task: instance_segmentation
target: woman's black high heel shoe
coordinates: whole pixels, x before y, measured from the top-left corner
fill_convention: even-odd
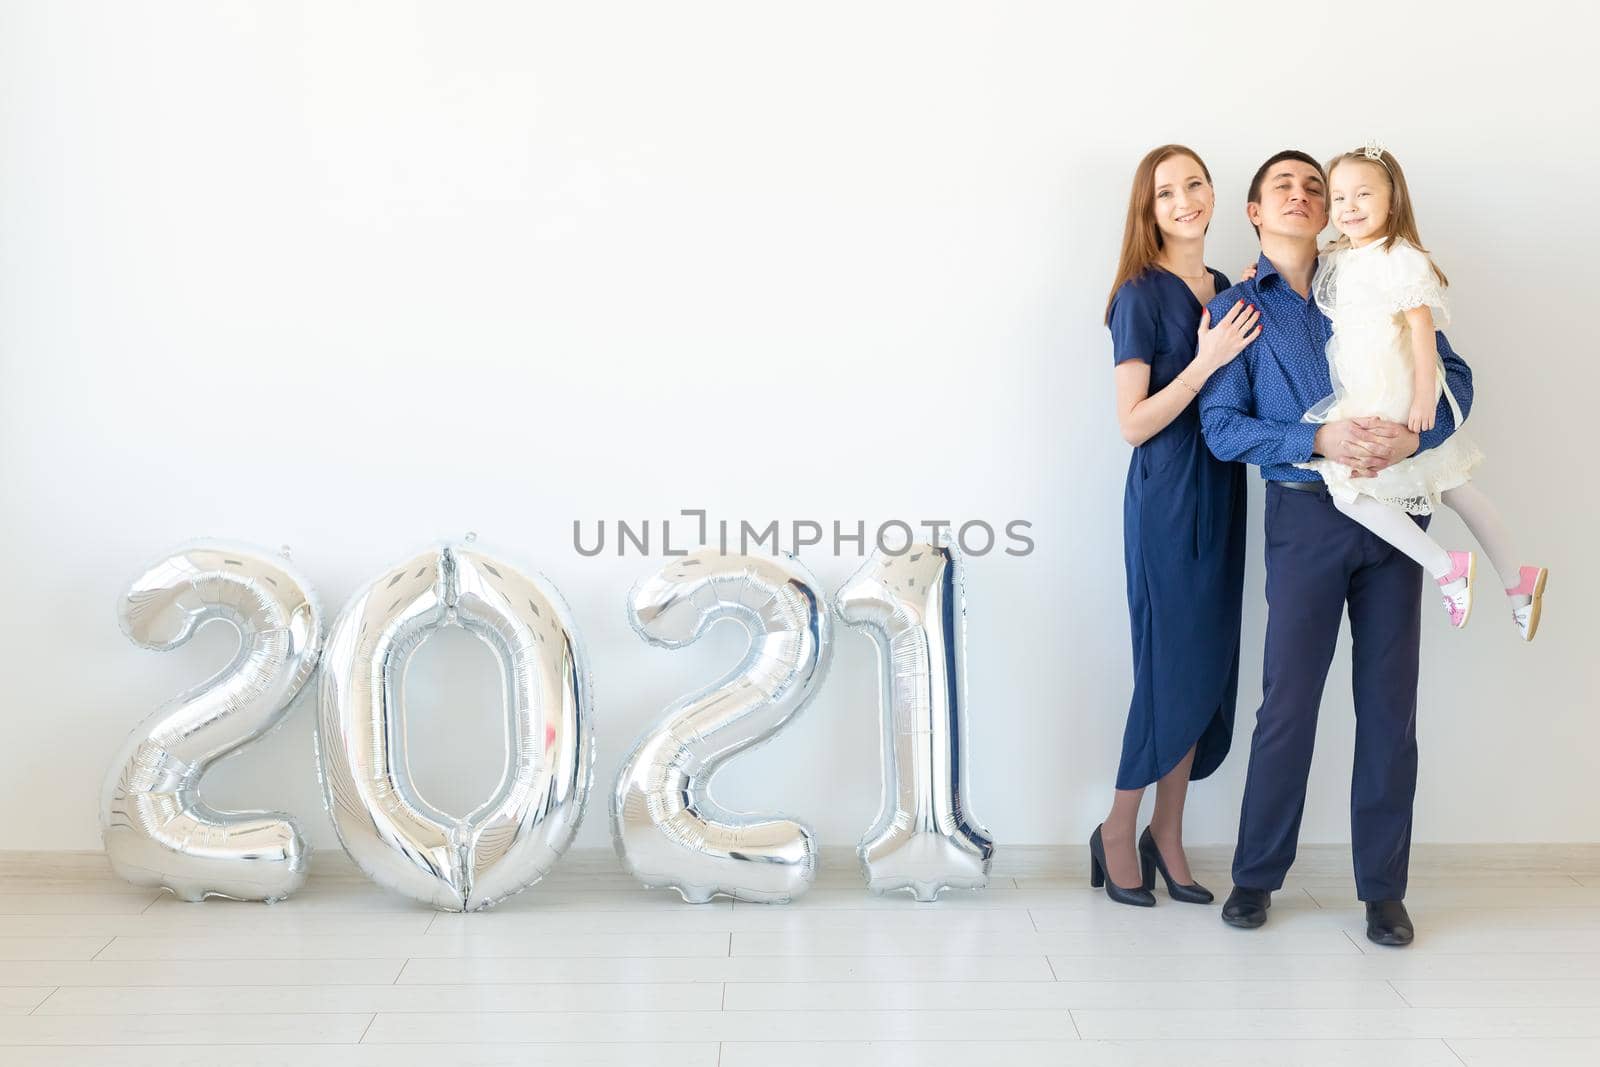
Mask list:
[[[1104,886],[1107,896],[1114,902],[1135,906],[1150,907],[1156,905],[1155,897],[1146,885],[1130,888],[1120,887],[1110,878],[1105,858],[1101,829],[1098,825],[1088,842],[1091,855],[1091,886],[1097,888]]]
[[[1165,882],[1169,898],[1183,902],[1205,904],[1213,903],[1214,895],[1198,883],[1181,884],[1174,881],[1161,855],[1148,825],[1138,843],[1142,872],[1142,885],[1147,891],[1153,889],[1155,882],[1155,873],[1159,870]]]

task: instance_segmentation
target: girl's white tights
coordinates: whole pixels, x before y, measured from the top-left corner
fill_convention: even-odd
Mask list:
[[[1348,503],[1335,499],[1334,504],[1341,512],[1420,564],[1436,579],[1447,575],[1451,568],[1448,553],[1400,508],[1363,494]],[[1520,585],[1520,565],[1511,548],[1511,540],[1498,510],[1488,496],[1469,482],[1441,494],[1442,502],[1461,518],[1498,573],[1504,588],[1510,589]]]

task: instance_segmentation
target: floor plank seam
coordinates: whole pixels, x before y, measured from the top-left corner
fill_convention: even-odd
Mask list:
[[[104,952],[117,939],[114,935],[91,956],[89,962],[93,962],[99,958],[100,954]]]
[[[367,1036],[375,1022],[378,1013],[374,1012],[364,1028],[362,1033],[355,1044],[364,1044]]]
[[[1386,983],[1395,993],[1406,1007],[1410,1008],[1414,1007],[1404,996],[1394,984],[1393,979],[1385,979]]]
[[[40,1000],[38,1004],[34,1005],[27,1014],[30,1016],[34,1015],[38,1010],[41,1007],[58,992],[60,991],[61,987],[57,986],[44,998]]]
[[[1441,1038],[1441,1042],[1460,1063],[1465,1067],[1467,1067],[1467,1060],[1451,1045],[1449,1040]]]

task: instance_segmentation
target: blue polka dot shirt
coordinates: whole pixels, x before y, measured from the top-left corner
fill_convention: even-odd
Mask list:
[[[1219,459],[1257,464],[1264,479],[1287,481],[1318,481],[1321,475],[1292,465],[1311,459],[1317,424],[1302,422],[1303,414],[1333,391],[1325,350],[1332,324],[1312,299],[1300,296],[1264,255],[1259,256],[1256,276],[1217,295],[1207,307],[1215,324],[1241,299],[1261,310],[1262,334],[1206,382],[1199,399],[1201,424],[1208,447]],[[1471,369],[1451,348],[1443,332],[1435,337],[1449,387],[1466,418],[1473,400]],[[1438,446],[1455,430],[1455,423],[1447,401],[1441,398],[1433,430],[1421,433],[1419,451]]]

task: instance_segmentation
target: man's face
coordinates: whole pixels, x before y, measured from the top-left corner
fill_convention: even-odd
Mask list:
[[[1326,227],[1328,220],[1326,194],[1323,181],[1317,169],[1303,161],[1288,159],[1274,164],[1262,184],[1259,202],[1247,204],[1247,213],[1251,222],[1260,229],[1262,236],[1270,234],[1299,239],[1314,238]]]

